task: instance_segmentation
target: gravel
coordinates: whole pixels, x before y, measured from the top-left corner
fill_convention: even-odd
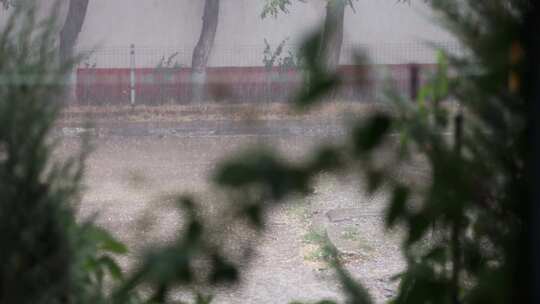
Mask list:
[[[182,223],[180,215],[167,202],[164,196],[182,193],[202,193],[202,198],[207,198],[209,205],[220,200],[212,194],[214,189],[207,182],[209,175],[215,167],[215,162],[249,144],[267,144],[285,152],[292,159],[300,159],[305,151],[315,144],[315,139],[301,136],[267,137],[262,140],[255,137],[227,136],[161,137],[156,136],[134,137],[109,137],[95,138],[95,152],[91,154],[86,172],[86,190],[79,212],[81,219],[97,214],[97,223],[107,228],[134,249],[128,257],[121,259],[121,264],[129,268],[144,248],[155,242],[165,242],[173,237]],[[274,211],[269,218],[269,229],[260,240],[256,257],[245,270],[243,283],[233,288],[216,290],[215,303],[287,303],[293,300],[312,301],[323,299],[341,300],[341,292],[329,269],[322,265],[306,259],[307,246],[304,237],[315,225],[317,217],[335,208],[362,208],[367,216],[361,215],[343,222],[336,229],[346,230],[353,226],[358,232],[357,238],[363,243],[365,253],[347,261],[346,266],[353,276],[366,286],[377,303],[385,302],[395,294],[397,284],[389,279],[405,266],[399,250],[400,237],[398,233],[384,231],[380,214],[384,208],[385,194],[380,194],[370,197],[363,195],[357,179],[349,176],[342,177],[322,176],[318,182],[313,195],[305,199],[295,200],[299,204],[292,207],[284,206]],[[59,151],[60,158],[72,154],[77,148],[77,138],[65,137]],[[187,296],[180,292],[174,296],[181,299]]]

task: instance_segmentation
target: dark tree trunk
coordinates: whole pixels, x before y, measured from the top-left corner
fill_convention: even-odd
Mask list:
[[[78,36],[82,28],[86,14],[89,0],[69,0],[69,6],[68,11],[65,22],[60,32],[59,43],[59,58],[61,63],[64,63],[73,58],[74,49]]]
[[[205,2],[204,11],[202,19],[202,28],[199,40],[193,52],[192,63],[192,79],[193,83],[192,90],[193,94],[192,95],[193,101],[201,102],[204,97],[204,91],[206,80],[206,69],[209,57],[214,43],[219,17],[219,8],[220,0],[206,0]]]
[[[89,0],[69,0],[69,6],[65,22],[59,34],[59,60],[60,64],[65,64],[74,59],[74,49],[85,19],[88,6]],[[70,100],[75,100],[75,95],[74,86],[68,82],[68,85],[64,88],[62,96],[60,98],[62,102],[66,102]]]
[[[346,4],[346,0],[328,0],[326,8],[326,14],[321,43],[320,53],[320,57],[325,68],[330,72],[335,72],[339,64],[340,57],[343,40],[344,17]]]

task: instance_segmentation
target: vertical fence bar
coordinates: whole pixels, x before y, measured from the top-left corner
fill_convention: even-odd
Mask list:
[[[420,67],[419,65],[415,63],[411,63],[409,66],[409,88],[410,98],[413,102],[417,100],[419,88],[419,80]]]
[[[135,84],[135,48],[134,44],[131,44],[130,57],[130,102],[131,106],[135,106],[136,95]]]

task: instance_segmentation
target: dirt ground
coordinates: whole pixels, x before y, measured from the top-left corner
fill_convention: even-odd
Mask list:
[[[95,150],[88,160],[85,183],[87,187],[79,210],[80,218],[96,217],[97,223],[109,229],[133,249],[129,257],[121,260],[122,264],[127,265],[147,246],[156,241],[166,241],[181,224],[177,212],[165,203],[164,196],[182,193],[211,193],[212,189],[208,182],[208,177],[214,168],[216,161],[248,145],[270,145],[284,152],[291,158],[301,158],[304,152],[317,142],[315,138],[299,136],[276,137],[230,136],[148,136],[144,137],[110,137],[94,139]],[[244,282],[234,289],[223,289],[216,291],[215,303],[288,303],[293,300],[312,301],[323,299],[340,299],[339,285],[332,279],[332,273],[320,259],[318,249],[312,240],[317,235],[312,226],[317,217],[334,208],[356,207],[363,206],[366,210],[366,217],[358,219],[343,230],[344,237],[360,244],[364,253],[351,259],[346,266],[372,293],[377,303],[383,302],[394,294],[396,285],[388,279],[404,266],[399,252],[398,239],[394,236],[388,236],[382,228],[380,213],[383,207],[384,195],[365,197],[354,180],[345,178],[323,177],[317,185],[313,196],[275,210],[270,216],[269,229],[261,241],[254,261],[244,275]],[[78,138],[64,138],[59,148],[61,155],[68,155],[76,151]],[[146,225],[152,218],[156,224]],[[210,199],[208,204],[216,203]]]

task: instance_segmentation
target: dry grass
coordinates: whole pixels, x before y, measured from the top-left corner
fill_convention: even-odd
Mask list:
[[[231,121],[286,120],[315,120],[340,118],[346,115],[365,114],[381,108],[381,106],[374,104],[335,101],[323,103],[307,111],[299,111],[285,103],[270,103],[258,104],[254,103],[236,104],[203,103],[195,105],[173,105],[151,106],[139,105],[134,107],[128,106],[70,106],[64,109],[60,118],[60,123],[82,123],[89,120],[96,123],[105,122],[165,122],[212,121],[226,120]]]

